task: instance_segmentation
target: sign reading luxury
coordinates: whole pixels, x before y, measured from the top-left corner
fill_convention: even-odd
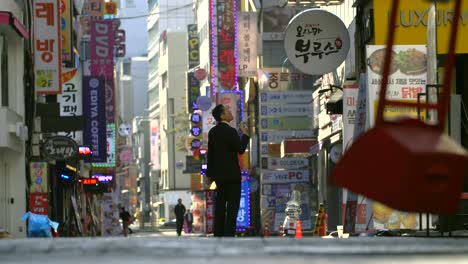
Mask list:
[[[427,27],[433,22],[429,20],[429,9],[432,1],[422,0],[413,0],[409,1],[401,1],[398,9],[394,45],[427,45]],[[455,1],[437,1],[437,9],[435,13],[435,25],[437,29],[437,48],[439,54],[448,54],[448,41],[453,23],[454,19],[454,7]],[[375,4],[373,9],[374,15],[374,23],[375,45],[386,45],[386,40],[392,0],[374,0]],[[468,53],[468,18],[468,0],[462,0],[462,5],[461,16],[458,18],[460,23],[457,33],[458,36],[455,53]]]

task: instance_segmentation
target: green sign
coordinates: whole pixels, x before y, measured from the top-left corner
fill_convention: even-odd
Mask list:
[[[301,116],[297,117],[276,117],[262,118],[261,121],[261,127],[262,129],[293,130],[303,130],[312,129],[312,121],[310,117],[304,116]]]

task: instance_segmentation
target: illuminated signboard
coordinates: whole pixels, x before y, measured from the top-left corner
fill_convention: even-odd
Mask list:
[[[96,179],[100,182],[107,183],[112,181],[113,180],[113,176],[111,175],[105,175],[97,174],[92,176],[93,179]]]
[[[223,90],[232,90],[236,89],[237,79],[237,58],[235,50],[236,50],[237,39],[236,24],[237,19],[236,16],[235,0],[217,0],[216,6],[217,18],[217,29],[218,63],[217,67],[219,79],[218,87],[220,91]]]
[[[201,115],[197,113],[195,113],[191,115],[191,120],[190,118],[191,122],[192,122],[196,124],[200,123],[202,118],[201,119]]]
[[[92,153],[92,151],[90,147],[86,146],[79,146],[78,154],[81,155],[91,155]]]
[[[87,179],[83,179],[83,185],[96,185],[98,183],[98,179],[94,178],[85,178]]]
[[[190,131],[192,135],[196,137],[200,136],[201,132],[201,128],[199,127],[193,127]]]
[[[250,177],[248,171],[242,171],[242,175],[241,196],[240,205],[237,217],[236,231],[244,231],[248,228],[249,228],[251,223],[250,206],[250,190],[249,179]]]
[[[191,146],[192,150],[195,150],[200,148],[202,144],[200,140],[196,139],[193,139],[191,143]]]

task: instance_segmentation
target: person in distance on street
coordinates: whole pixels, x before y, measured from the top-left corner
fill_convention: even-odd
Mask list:
[[[182,199],[179,198],[178,200],[178,204],[175,206],[174,211],[174,212],[176,216],[176,221],[177,235],[180,236],[183,228],[184,220],[184,216],[186,212],[186,208],[185,207],[182,203]]]
[[[126,237],[128,235],[129,225],[130,220],[131,216],[127,210],[123,207],[121,207],[120,212],[120,217],[122,221],[123,231],[124,236]]]
[[[212,109],[212,114],[217,123],[209,132],[207,171],[207,175],[208,181],[215,181],[217,190],[215,209],[214,235],[218,237],[234,237],[236,230],[236,220],[240,204],[241,190],[241,173],[239,164],[238,155],[244,153],[249,142],[248,129],[245,125],[241,127],[241,135],[233,128],[228,123],[233,120],[233,115],[229,108],[221,104]]]

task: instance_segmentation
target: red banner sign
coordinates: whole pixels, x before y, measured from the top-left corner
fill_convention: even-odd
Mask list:
[[[48,215],[48,198],[47,193],[30,193],[30,196],[29,209],[31,213],[43,215]]]

